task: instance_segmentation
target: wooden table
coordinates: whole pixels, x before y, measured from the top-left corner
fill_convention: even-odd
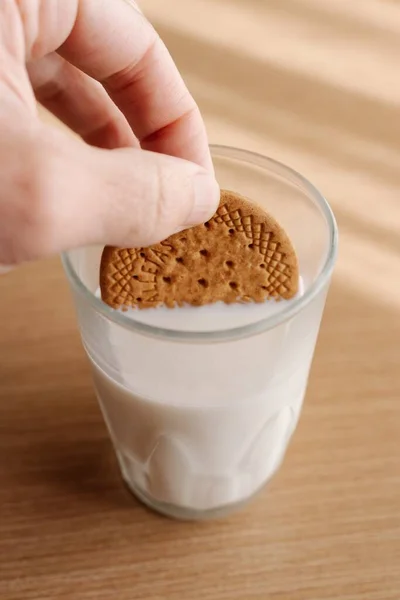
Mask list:
[[[143,0],[143,6],[166,41],[203,110],[212,141],[237,145],[272,155],[302,171],[326,194],[335,209],[341,232],[340,255],[321,332],[303,416],[283,466],[271,485],[244,511],[223,521],[199,524],[175,523],[146,511],[122,488],[111,446],[95,400],[67,286],[58,260],[54,259],[22,268],[0,279],[1,336],[0,353],[0,599],[5,600],[90,599],[143,600],[270,600],[400,600],[400,157],[400,6],[391,0],[371,0],[323,2],[319,0],[173,0]]]

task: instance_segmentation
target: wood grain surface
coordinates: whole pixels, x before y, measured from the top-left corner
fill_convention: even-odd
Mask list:
[[[400,4],[393,0],[206,0],[143,0],[143,8],[166,41],[204,113],[212,141],[240,146],[278,158],[305,174],[326,194],[336,212],[341,234],[340,254],[322,327],[303,415],[282,469],[270,485],[244,511],[225,520],[206,523],[176,523],[149,513],[124,490],[93,392],[88,367],[80,343],[68,288],[57,258],[29,265],[0,278],[0,592],[1,600],[93,599],[144,600],[400,600],[400,281]]]

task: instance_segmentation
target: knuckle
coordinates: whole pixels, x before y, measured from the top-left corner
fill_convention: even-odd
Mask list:
[[[140,168],[137,168],[131,182],[132,187],[135,191],[134,195],[135,201],[135,210],[129,209],[131,205],[131,195],[124,193],[123,212],[132,216],[125,220],[125,233],[123,241],[126,245],[145,246],[160,241],[169,234],[168,225],[171,221],[174,208],[171,198],[170,173],[165,165],[168,159],[154,154],[148,154],[138,150],[136,154]],[[118,236],[121,236],[121,223],[118,217]]]
[[[155,174],[152,180],[152,192],[150,204],[151,210],[150,218],[148,224],[148,235],[151,240],[158,241],[168,236],[176,227],[180,220],[180,215],[181,203],[179,200],[179,194],[183,190],[177,191],[176,173],[173,168],[173,159],[160,158],[154,165],[155,170]]]

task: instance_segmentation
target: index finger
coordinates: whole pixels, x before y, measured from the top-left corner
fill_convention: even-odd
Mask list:
[[[154,29],[140,12],[127,0],[80,0],[75,23],[69,36],[59,49],[60,54],[84,72],[101,82],[115,103],[124,114],[143,148],[187,159],[212,169],[212,165],[205,127],[198,108],[165,46]]]

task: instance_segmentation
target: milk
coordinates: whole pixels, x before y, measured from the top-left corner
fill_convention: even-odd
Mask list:
[[[318,307],[310,306],[290,321],[268,331],[242,339],[216,343],[181,343],[138,334],[112,324],[103,336],[101,356],[109,356],[105,363],[95,351],[95,344],[87,348],[91,361],[96,392],[114,444],[124,479],[130,488],[144,501],[160,510],[180,516],[211,512],[246,501],[270,478],[279,466],[297,422],[301,408],[323,304],[323,299]],[[124,315],[139,323],[179,331],[223,331],[235,327],[246,326],[283,311],[291,301],[271,301],[262,304],[230,305],[219,303],[203,307],[163,308],[129,311]],[[303,293],[306,286],[301,282],[299,295]]]

